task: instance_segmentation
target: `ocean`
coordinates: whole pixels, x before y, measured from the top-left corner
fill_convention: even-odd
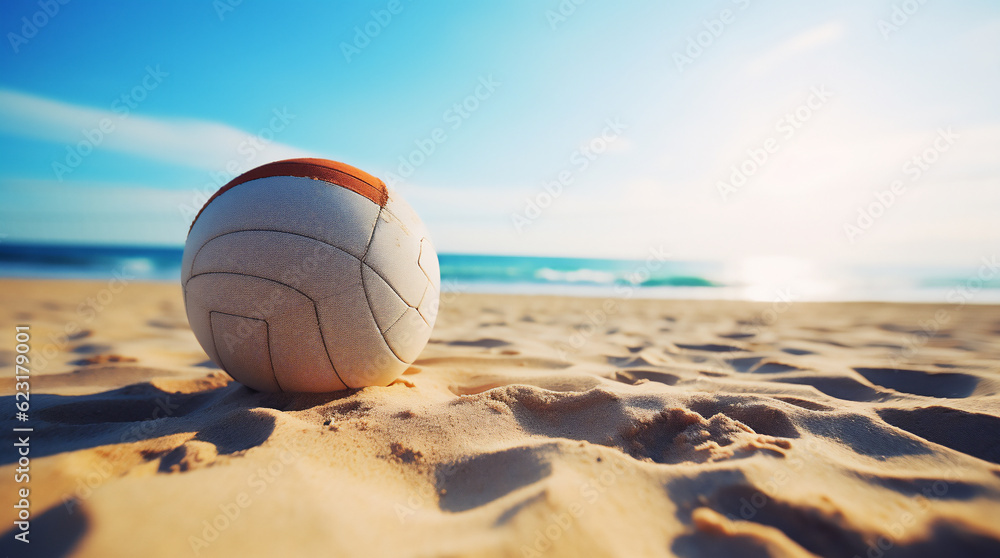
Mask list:
[[[872,301],[1000,304],[1000,273],[996,259],[985,258],[966,267],[876,266],[833,267],[782,258],[768,258],[738,262],[678,261],[656,257],[635,260],[460,254],[440,254],[442,291],[642,298],[813,301]],[[134,280],[168,282],[179,281],[182,247],[45,245],[0,242],[0,277],[80,279],[109,279],[117,273]]]

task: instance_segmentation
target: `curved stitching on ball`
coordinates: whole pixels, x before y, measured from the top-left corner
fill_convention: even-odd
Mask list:
[[[374,315],[373,309],[370,296],[367,287],[367,283],[365,279],[364,269],[369,266],[361,262],[359,266],[360,268],[361,280],[364,293],[366,298],[366,302],[370,310],[370,313],[375,324],[380,333],[383,334],[384,339],[384,332],[381,326],[378,321]],[[390,326],[395,324],[405,313],[405,309],[404,312],[394,320]],[[406,308],[411,308],[398,294],[394,292],[399,299],[408,307]],[[386,340],[387,346],[389,342]],[[377,275],[380,279],[382,278]]]
[[[210,334],[212,341],[213,348],[217,357],[222,361],[221,355],[219,352],[214,333],[214,328],[212,324],[211,315],[212,310],[209,310],[209,314],[208,318]],[[186,292],[185,295],[186,298]]]
[[[429,328],[432,327],[430,323],[423,315],[420,311],[420,306],[423,302],[427,296],[428,291],[433,288],[433,284],[428,280],[428,284],[425,288],[424,292],[421,297],[421,300],[418,302],[416,307],[413,307],[424,322]],[[424,273],[424,274],[426,278],[426,273]]]
[[[324,350],[335,374],[344,386],[350,389],[354,389],[341,377],[337,371],[336,367],[332,360],[323,332],[322,326],[319,320],[318,312],[318,307],[315,301],[307,296],[314,307],[314,316],[316,317],[317,325],[317,329],[320,335]]]
[[[426,319],[419,313],[419,309],[411,305],[403,298],[395,287],[378,271],[366,263],[363,258],[366,257],[374,238],[375,231],[383,208],[380,208],[367,245],[363,257],[359,258],[342,248],[320,239],[299,233],[270,229],[245,229],[220,234],[205,241],[192,258],[191,268],[193,269],[202,249],[210,242],[220,237],[243,232],[274,232],[293,235],[316,241],[341,251],[359,261],[360,265],[366,267],[378,276],[408,308],[413,308],[425,323],[430,326]],[[227,273],[262,279],[283,285],[298,292],[313,302],[315,308],[317,302],[336,295],[334,294],[318,299],[314,299],[302,291],[278,281],[237,272],[204,272],[192,275],[184,282],[185,289],[188,282],[195,277],[201,275],[220,273]],[[386,346],[399,361],[405,364],[411,364],[398,355],[391,345],[374,317],[367,291],[364,285],[363,270],[360,270],[362,283],[372,320],[376,327]],[[344,386],[348,385],[338,373],[334,364],[330,358],[331,366]],[[404,316],[405,312],[391,325],[395,325]],[[324,340],[324,346],[329,358],[329,353]]]
[[[266,330],[266,337],[268,345],[268,358],[272,371],[272,376],[276,384],[281,392],[285,392],[276,375],[270,344],[269,327],[267,320],[220,311],[210,310],[209,313],[209,318],[210,332],[212,333],[213,345],[221,361],[221,354],[218,349],[214,334],[214,329],[211,322],[211,314],[216,313],[240,318],[256,320],[263,322]]]
[[[406,301],[392,284],[380,273],[366,262],[367,256],[374,239],[374,236],[376,232],[379,218],[380,218],[384,208],[380,208],[379,212],[376,218],[374,226],[363,256],[359,260],[362,266],[366,267],[382,279],[385,284],[391,289],[404,304],[411,308],[415,308]],[[364,274],[362,268],[361,272],[363,281]],[[369,306],[371,309],[370,300],[369,302]],[[387,209],[385,211],[391,214]],[[366,298],[367,296],[367,290],[366,292]],[[386,342],[388,346],[388,341],[386,341]]]
[[[283,282],[236,271],[208,271],[192,275],[188,280],[204,275],[225,274],[238,275],[267,281],[281,285],[300,293],[311,301],[315,302],[310,296],[296,288]]]
[[[386,331],[387,331],[397,324],[405,315],[405,310],[401,315],[392,322],[386,329]],[[413,307],[407,307],[409,308],[407,309],[411,308]],[[384,336],[384,331],[383,333],[383,338]]]
[[[247,229],[242,231],[233,231],[229,233],[225,233],[218,236],[223,236],[236,233],[249,231],[254,232],[276,232],[298,236],[316,241],[342,251],[347,255],[358,260],[360,265],[366,267],[380,278],[407,307],[417,310],[417,308],[411,305],[400,295],[398,291],[383,275],[363,261],[345,250],[322,240],[298,233],[293,233],[282,231],[278,231],[263,229]],[[188,282],[195,277],[208,274],[226,274],[226,273],[256,278],[265,280],[280,284],[292,289],[309,299],[314,305],[318,302],[337,295],[336,293],[322,298],[316,299],[297,289],[279,281],[253,275],[231,271],[214,271],[210,272],[204,272],[196,274],[192,274],[184,283],[185,289]],[[408,363],[398,355],[389,343],[374,317],[367,291],[365,290],[366,301],[369,307],[373,322],[386,345],[397,359],[404,363]],[[361,270],[363,291],[365,289],[364,285],[363,270]],[[336,368],[331,358],[331,365],[336,373]],[[337,372],[338,377],[345,385],[347,385]],[[196,254],[195,259],[200,252],[201,248]],[[196,260],[192,259],[192,267],[194,267],[193,262]],[[214,237],[212,240],[219,237]]]
[[[391,210],[386,207],[381,207],[375,221],[375,226],[373,229],[361,261],[362,265],[366,267],[382,279],[385,284],[395,293],[400,300],[406,304],[408,308],[412,308],[418,312],[422,319],[429,328],[432,325],[419,312],[419,300],[416,306],[409,304],[401,295],[398,291],[385,277],[366,262],[367,256],[374,238],[378,223],[378,220],[384,212],[390,215],[398,222],[402,225],[402,222]],[[427,277],[429,285],[433,283],[419,264],[419,252],[418,254],[418,267],[426,278]],[[393,322],[390,326],[386,328],[386,331],[394,325],[405,315],[405,310],[404,313],[395,320]],[[368,300],[369,307],[371,308],[370,299],[367,299],[368,294],[366,289],[366,300]],[[425,290],[421,297],[421,302],[426,294],[426,287]],[[428,237],[421,237],[420,244],[422,245],[423,240]],[[362,281],[364,281],[364,274],[362,269]],[[392,348],[387,339],[386,340],[386,344]],[[384,337],[384,332],[379,328],[380,331]],[[405,362],[402,358],[401,361]],[[404,232],[406,232],[404,226]]]
[[[364,277],[364,268],[369,267],[367,268],[371,269],[367,264],[359,260],[362,285],[371,318],[384,342],[386,346],[395,357],[401,362],[409,364],[406,360],[401,357],[389,342],[374,315],[374,313],[368,293]],[[404,312],[388,327],[390,327],[400,320],[405,314],[405,309]],[[396,295],[405,304],[407,304],[407,309],[412,308],[394,291]],[[372,271],[378,275],[373,269]]]
[[[273,361],[273,353],[270,341],[271,341],[269,329],[269,324],[267,320],[263,320],[265,325],[266,333],[267,347],[268,355],[268,359],[271,366],[272,371],[272,375],[281,392],[287,391],[281,386],[280,382],[277,377],[276,372],[276,368]]]
[[[365,262],[361,261],[362,265],[374,273],[385,282],[385,283],[402,302],[410,309],[416,310],[419,315],[419,310],[415,307],[407,302],[399,293],[397,289],[381,274]],[[380,328],[380,332],[385,340],[387,345],[392,349],[392,348],[381,329]],[[403,314],[394,321],[392,325],[395,325],[405,314],[405,310]],[[402,362],[406,362],[405,360],[396,355]],[[385,329],[388,331],[388,328]],[[395,351],[392,352],[395,354]]]
[[[373,223],[371,232],[368,240],[365,246],[365,249],[360,260],[363,261],[365,260],[372,244],[379,220],[385,207],[380,207],[378,212]]]
[[[406,310],[383,331],[375,316],[364,277],[365,276],[364,269],[367,268],[383,281],[398,298],[409,308],[414,308],[403,298],[395,287],[381,274],[376,270],[367,264],[366,260],[377,231],[379,221],[384,210],[391,214],[384,206],[380,208],[375,220],[371,235],[366,246],[364,254],[359,260],[359,269],[361,276],[362,285],[370,315],[386,346],[397,360],[407,365],[411,363],[401,357],[386,337],[385,332],[397,323],[405,316]]]
[[[274,232],[298,236],[316,241],[341,251],[347,255],[356,259],[382,279],[397,296],[409,307],[417,309],[408,303],[400,294],[396,288],[377,270],[370,266],[366,262],[342,248],[320,239],[299,233],[267,229],[246,229],[238,231],[232,231],[228,233],[224,233],[210,239],[201,246],[192,259],[192,269],[201,250],[210,242],[220,237],[241,232]],[[231,273],[229,272],[205,272],[197,274],[192,274],[184,283],[185,288],[189,280],[198,275],[208,273]],[[318,299],[309,298],[315,302],[335,295],[336,294]],[[248,274],[240,274],[255,277]],[[370,247],[371,239],[368,243]],[[273,282],[280,283],[278,281]]]
[[[204,272],[196,275],[192,275],[188,280],[189,281],[195,277],[205,275],[225,274],[243,276],[263,280],[282,285],[299,293],[312,303],[317,324],[317,328],[320,334],[324,349],[328,357],[328,359],[335,374],[344,386],[350,388],[340,375],[330,357],[329,353],[322,330],[318,315],[318,307],[315,300],[310,296],[294,287],[281,282],[266,278],[238,272]],[[272,371],[273,369],[273,360],[272,362]],[[218,352],[217,346],[216,351]]]
[[[393,348],[386,338],[384,333],[374,313],[370,296],[367,287],[364,270],[367,266],[365,262],[376,232],[381,215],[384,208],[380,206],[379,210],[373,223],[372,230],[366,245],[362,258],[358,259],[359,264],[358,268],[363,291],[372,321],[387,347],[398,360],[403,361]],[[397,297],[405,304],[407,303],[394,291]]]
[[[381,273],[366,262],[367,256],[374,238],[378,223],[378,219],[381,215],[383,209],[380,209],[371,235],[362,258],[359,260],[362,265],[370,270],[383,280],[388,287],[399,297],[401,301],[409,307],[413,308],[398,291]],[[362,280],[363,278],[363,269],[362,271]]]
[[[230,235],[245,232],[272,232],[297,236],[313,240],[321,243],[343,252],[349,256],[358,259],[358,257],[341,247],[330,243],[324,240],[299,233],[274,229],[243,229],[236,231],[232,231],[220,234],[205,240],[195,253],[191,261],[192,270],[200,253],[208,244],[219,238]],[[194,274],[184,282],[185,286]]]

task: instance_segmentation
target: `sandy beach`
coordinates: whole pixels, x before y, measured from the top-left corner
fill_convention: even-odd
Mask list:
[[[764,303],[445,294],[432,340],[413,366],[391,386],[324,394],[261,394],[239,385],[210,362],[188,327],[179,284],[30,280],[0,280],[1,363],[14,372],[16,325],[30,325],[30,420],[16,422],[13,377],[2,388],[5,430],[30,426],[30,553],[15,545],[18,455],[9,442],[1,454],[5,556],[660,556],[998,556],[1000,546],[1000,307],[971,305]]]

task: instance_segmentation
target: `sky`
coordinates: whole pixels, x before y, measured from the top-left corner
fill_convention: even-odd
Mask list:
[[[684,260],[795,258],[859,264],[974,265],[1000,247],[1000,5],[989,0],[870,1],[719,0],[714,2],[573,0],[305,2],[194,1],[105,3],[16,0],[0,7],[0,241],[182,245],[191,219],[209,194],[238,173],[270,161],[303,156],[341,160],[381,177],[419,212],[440,252],[638,258],[658,248]]]

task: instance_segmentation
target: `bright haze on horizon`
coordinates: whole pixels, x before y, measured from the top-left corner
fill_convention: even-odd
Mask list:
[[[181,245],[201,201],[234,174],[276,159],[313,156],[342,160],[386,179],[419,211],[441,252],[638,258],[660,248],[683,260],[798,261],[975,266],[1000,246],[1000,3],[985,1],[876,1],[823,2],[724,0],[711,3],[565,1],[437,4],[413,1],[267,3],[208,1],[103,6],[42,0],[5,3],[0,68],[0,240]]]

